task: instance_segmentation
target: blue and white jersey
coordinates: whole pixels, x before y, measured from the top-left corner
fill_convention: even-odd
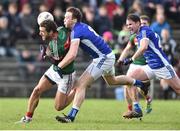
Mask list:
[[[161,68],[167,65],[169,65],[170,62],[169,61],[167,57],[164,52],[163,52],[161,48],[161,44],[160,37],[155,33],[147,26],[142,26],[141,28],[140,26],[139,34],[137,36],[139,47],[140,45],[140,41],[143,39],[147,39],[149,40],[148,49],[143,53],[145,54],[143,54],[145,58],[147,63],[150,67],[150,68],[155,69]]]
[[[97,34],[91,27],[84,23],[80,22],[79,22],[77,23],[76,23],[72,30],[71,35],[71,41],[78,39],[80,39],[80,47],[81,47],[83,51],[87,52],[91,57],[96,58],[106,55],[112,52],[112,51],[108,44],[104,41],[102,37]]]

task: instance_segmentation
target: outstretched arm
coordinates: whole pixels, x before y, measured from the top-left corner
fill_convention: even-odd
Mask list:
[[[133,62],[136,58],[137,58],[143,55],[143,53],[147,50],[149,42],[149,41],[150,40],[145,38],[140,41],[140,46],[133,56],[132,57]]]
[[[65,57],[63,59],[58,65],[58,67],[60,67],[62,69],[72,62],[76,57],[77,55],[80,42],[80,40],[78,39],[71,41],[70,49],[69,50]]]
[[[117,62],[123,61],[128,55],[129,51],[133,48],[133,46],[130,41],[129,41],[125,48],[122,52]]]

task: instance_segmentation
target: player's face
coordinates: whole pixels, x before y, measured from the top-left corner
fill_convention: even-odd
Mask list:
[[[139,28],[140,24],[139,22],[135,22],[131,20],[127,20],[126,23],[126,25],[129,30],[131,34],[137,33]]]
[[[64,23],[65,27],[70,28],[70,30],[73,26],[75,22],[75,21],[72,17],[72,13],[70,12],[66,12],[65,15],[64,19]]]
[[[141,19],[141,26],[149,26],[149,24],[147,20],[145,20]]]
[[[46,30],[45,27],[41,27],[40,25],[39,30],[40,31],[39,34],[42,38],[43,41],[49,40],[50,39],[50,35],[49,34]]]

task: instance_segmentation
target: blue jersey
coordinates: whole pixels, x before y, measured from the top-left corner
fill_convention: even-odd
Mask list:
[[[150,68],[155,69],[157,69],[169,64],[169,61],[167,57],[164,52],[163,52],[161,48],[160,37],[155,33],[148,27],[147,26],[144,26],[140,27],[140,30],[138,35],[137,36],[139,47],[140,45],[140,41],[143,39],[148,39],[149,41],[148,47],[146,51],[145,51],[143,55],[144,55],[145,58],[147,63],[150,67]]]
[[[71,39],[72,41],[76,39],[80,39],[80,46],[83,51],[87,52],[90,56],[94,58],[98,58],[98,57],[106,55],[112,52],[112,51],[108,44],[104,41],[102,37],[97,34],[91,27],[84,23],[77,22],[73,28],[71,34]]]

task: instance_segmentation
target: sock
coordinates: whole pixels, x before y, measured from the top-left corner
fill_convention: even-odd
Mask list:
[[[138,102],[133,102],[135,112],[136,111],[137,112],[141,112],[141,108]]]
[[[143,88],[143,82],[139,80],[134,80],[133,85],[135,86],[139,86],[137,87]]]
[[[33,114],[34,113],[28,112],[26,113],[26,117],[31,118],[32,118]]]
[[[147,96],[146,99],[147,102],[151,102],[151,97],[149,96]]]
[[[70,112],[69,112],[68,116],[73,122],[75,118],[79,110],[79,109],[72,107]]]
[[[132,105],[130,104],[128,104],[128,110],[131,111],[132,111]]]

